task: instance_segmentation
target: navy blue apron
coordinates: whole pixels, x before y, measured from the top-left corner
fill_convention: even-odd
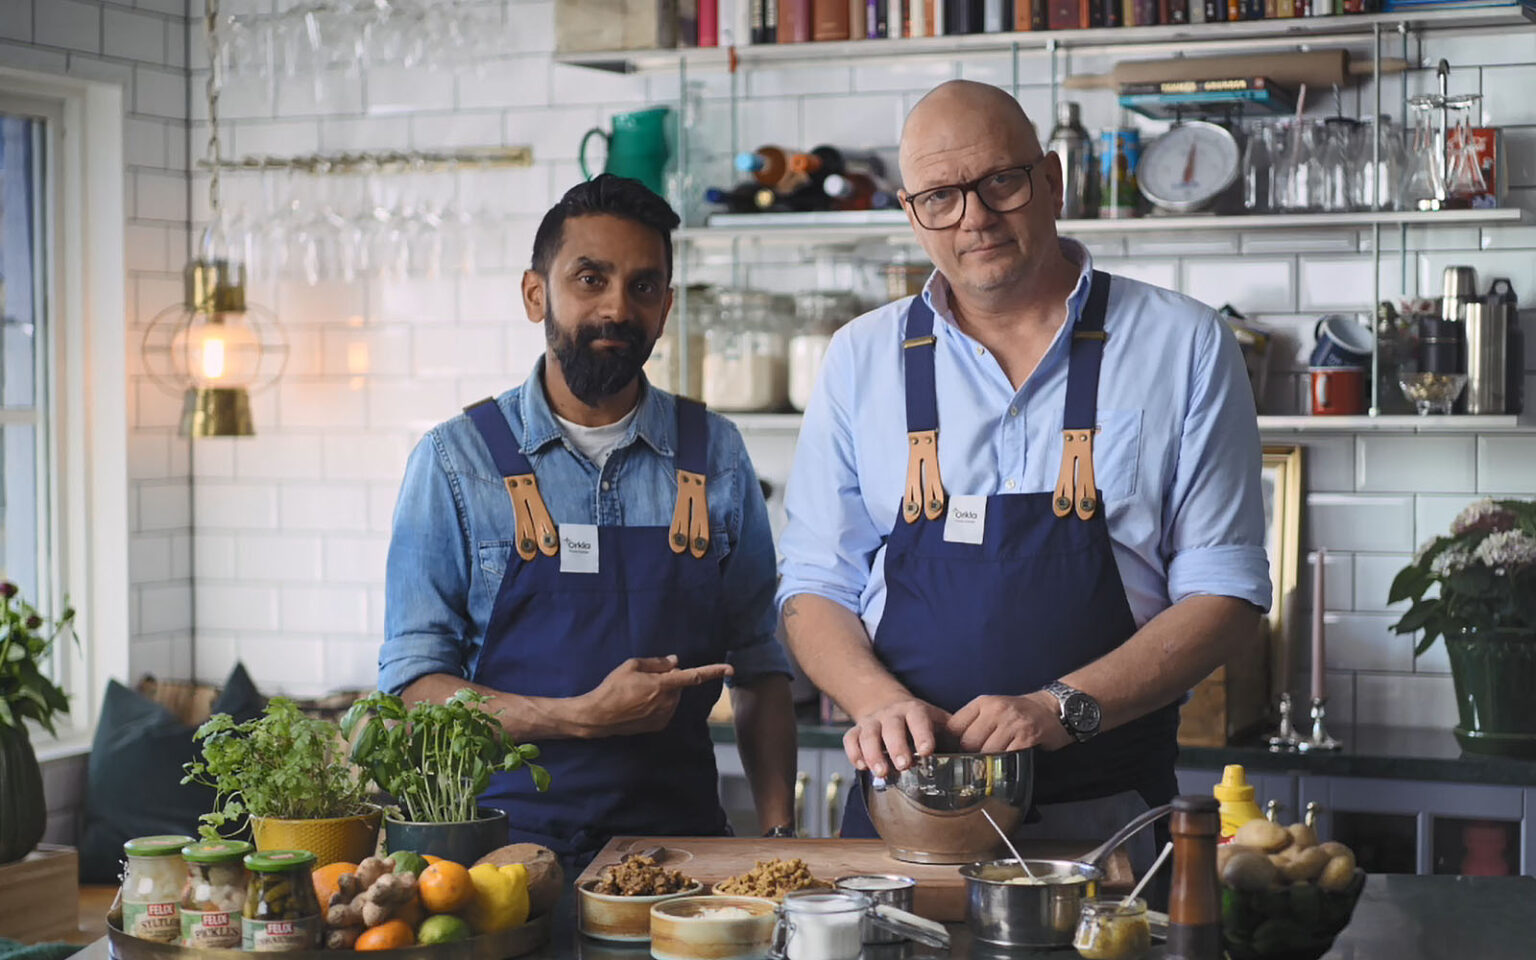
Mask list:
[[[981,695],[1020,695],[1033,692],[1115,649],[1137,630],[1115,561],[1099,492],[1093,481],[1091,451],[1110,277],[1094,270],[1088,301],[1072,330],[1065,409],[1062,477],[1055,492],[987,496],[982,544],[947,542],[944,537],[945,494],[938,474],[933,312],[921,295],[914,299],[907,315],[904,348],[909,451],[908,492],[887,543],[885,559],[886,602],[873,647],[883,665],[917,697],[952,713]],[[1035,805],[1088,801],[1135,790],[1149,806],[1167,802],[1175,793],[1176,703],[1078,744],[1054,751],[1036,750]],[[841,836],[876,838],[860,790],[850,791]]]
[[[599,573],[562,573],[559,552],[564,547],[538,493],[533,470],[498,405],[489,399],[466,409],[507,483],[517,519],[517,534],[493,607],[473,680],[498,690],[529,696],[567,698],[589,692],[626,658],[677,655],[682,668],[724,661],[720,559],[710,553],[705,483],[709,430],[703,405],[677,398],[678,505],[673,527],[598,527]],[[592,857],[613,835],[724,835],[729,827],[718,798],[717,772],[706,720],[722,689],[719,681],[685,690],[670,724],[658,733],[595,739],[542,741],[539,762],[551,772],[551,789],[537,793],[526,771],[496,774],[480,803],[507,812],[510,842],[536,842],[578,862]]]

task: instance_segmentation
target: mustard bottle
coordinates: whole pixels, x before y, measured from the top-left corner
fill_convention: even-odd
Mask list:
[[[1244,766],[1235,764],[1225,765],[1221,782],[1214,787],[1214,795],[1220,804],[1219,810],[1221,823],[1220,834],[1223,841],[1231,838],[1243,824],[1251,820],[1263,818],[1263,813],[1254,801],[1255,789],[1246,782]]]

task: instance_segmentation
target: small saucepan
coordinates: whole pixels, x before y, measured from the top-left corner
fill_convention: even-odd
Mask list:
[[[1080,860],[1025,859],[1031,878],[1014,859],[993,860],[969,864],[959,870],[966,882],[966,923],[974,939],[994,946],[1043,948],[1071,946],[1084,900],[1098,895],[1098,887],[1104,876],[1103,865],[1111,853],[1132,836],[1171,811],[1171,806],[1165,805],[1144,812]]]

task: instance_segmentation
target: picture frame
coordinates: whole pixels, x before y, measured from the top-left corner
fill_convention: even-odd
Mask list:
[[[1290,687],[1294,661],[1292,656],[1294,620],[1301,558],[1301,530],[1303,499],[1303,453],[1300,445],[1266,445],[1263,449],[1261,476],[1265,522],[1265,541],[1272,591],[1270,609],[1264,619],[1266,647],[1270,656],[1270,701]]]

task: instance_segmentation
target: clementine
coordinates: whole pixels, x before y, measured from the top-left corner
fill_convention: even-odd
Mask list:
[[[394,919],[367,930],[357,939],[355,950],[365,951],[392,950],[410,946],[415,943],[415,934],[410,924],[400,919]]]
[[[475,895],[475,888],[467,869],[460,864],[445,860],[439,860],[426,868],[418,879],[418,894],[422,905],[430,913],[450,913],[458,910],[472,902]]]

